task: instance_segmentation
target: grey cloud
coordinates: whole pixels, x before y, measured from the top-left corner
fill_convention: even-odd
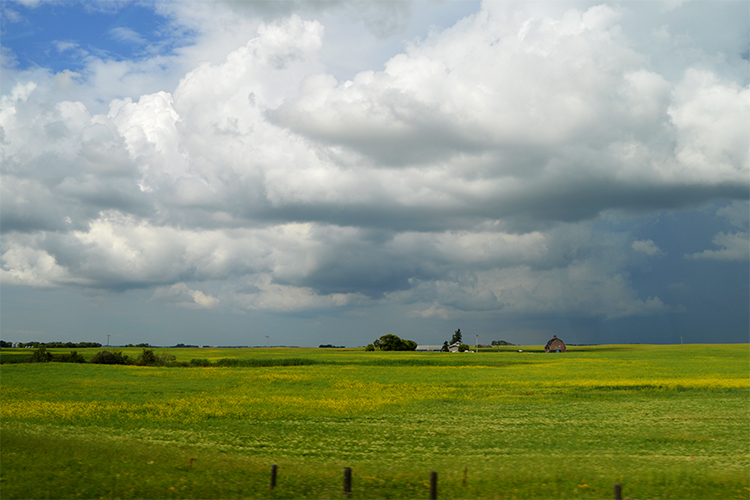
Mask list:
[[[0,228],[4,233],[14,231],[22,232],[51,231],[62,230],[66,228],[65,219],[65,211],[60,210],[60,207],[51,202],[49,189],[43,184],[34,181],[18,179],[13,177],[4,176],[0,190],[2,194],[0,200]]]

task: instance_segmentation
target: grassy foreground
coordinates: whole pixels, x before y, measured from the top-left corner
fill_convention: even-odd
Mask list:
[[[613,483],[622,483],[624,498],[750,498],[750,357],[747,345],[688,345],[681,346],[608,346],[572,348],[565,354],[518,353],[519,348],[474,354],[390,353],[317,349],[193,349],[168,349],[179,360],[236,358],[266,360],[303,359],[310,363],[298,366],[165,368],[79,364],[8,364],[0,366],[0,498],[343,498],[342,468],[353,468],[352,498],[429,498],[429,471],[439,472],[438,498],[612,498]],[[278,487],[269,489],[270,465],[279,464]],[[78,350],[88,358],[101,349]],[[14,352],[5,349],[0,359]]]

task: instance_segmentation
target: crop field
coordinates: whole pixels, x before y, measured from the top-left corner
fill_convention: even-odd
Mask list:
[[[164,367],[62,363],[13,363],[0,366],[0,498],[343,498],[343,467],[352,468],[352,498],[429,498],[430,471],[438,472],[438,498],[613,498],[613,484],[622,483],[623,499],[750,499],[750,352],[747,344],[666,346],[635,345],[574,347],[564,354],[543,354],[537,345],[469,354],[378,352],[349,349],[154,349],[175,356],[178,361],[202,360],[210,366]],[[22,350],[3,349],[0,361],[23,357]],[[278,464],[277,487],[270,489],[270,468]],[[79,349],[89,359],[101,349]],[[226,358],[238,360],[237,366],[220,366]],[[134,358],[143,349],[121,349]]]

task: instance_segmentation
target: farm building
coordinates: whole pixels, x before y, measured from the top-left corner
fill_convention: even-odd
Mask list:
[[[442,349],[442,345],[418,345],[416,349],[414,350],[421,352],[440,352]]]
[[[418,345],[415,351],[422,352],[441,352],[443,348],[443,345]],[[458,342],[448,346],[448,352],[459,352],[459,347],[460,343]]]
[[[566,352],[566,346],[562,340],[555,335],[553,339],[549,340],[545,346],[545,352],[549,353],[550,352]]]

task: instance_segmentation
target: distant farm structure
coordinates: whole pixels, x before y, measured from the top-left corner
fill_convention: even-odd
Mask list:
[[[545,352],[549,353],[550,352],[556,352],[558,353],[566,351],[566,346],[564,342],[555,335],[551,340],[549,340],[545,346]]]
[[[441,351],[443,346],[441,345],[418,345],[415,351],[420,352],[439,352]]]

